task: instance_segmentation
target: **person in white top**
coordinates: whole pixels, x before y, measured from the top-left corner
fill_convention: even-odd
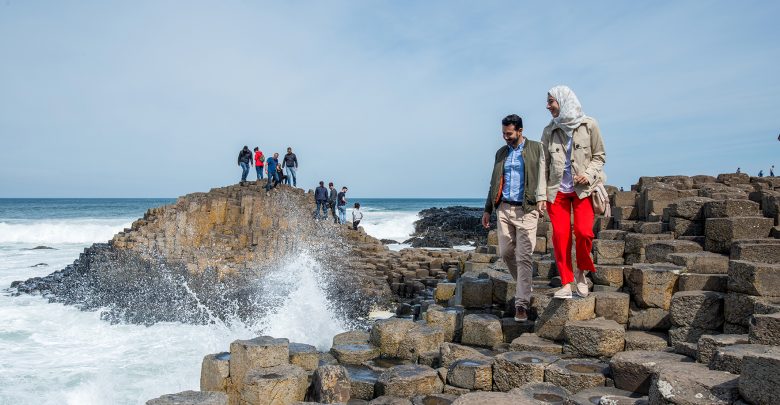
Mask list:
[[[363,217],[363,215],[361,211],[360,210],[360,204],[355,202],[352,213],[353,223],[353,229],[356,230],[358,229],[358,226]]]

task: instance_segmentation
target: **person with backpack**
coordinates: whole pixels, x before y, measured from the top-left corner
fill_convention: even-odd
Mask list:
[[[258,181],[264,179],[263,174],[265,157],[258,147],[254,147],[254,157],[255,165],[257,176]]]
[[[249,170],[249,166],[251,162],[252,158],[252,154],[248,147],[249,146],[244,146],[242,150],[239,152],[238,159],[238,164],[242,170],[242,174],[240,184],[245,184],[246,180]]]
[[[298,167],[298,163],[296,155],[292,151],[291,147],[287,147],[287,154],[284,156],[283,161],[282,168],[286,169],[287,177],[285,183],[289,185],[292,183],[293,187],[297,187],[296,172]]]
[[[604,144],[596,120],[584,114],[580,103],[574,92],[568,86],[555,86],[547,93],[547,108],[553,118],[544,129],[541,141],[545,154],[546,206],[553,228],[553,247],[556,265],[563,287],[554,293],[554,298],[561,299],[572,298],[571,282],[575,282],[577,296],[586,297],[589,293],[585,272],[596,270],[590,254],[594,237],[593,227],[595,215],[592,194],[602,187],[605,180],[603,169],[606,159]],[[572,214],[576,256],[577,270],[573,271],[572,254]]]

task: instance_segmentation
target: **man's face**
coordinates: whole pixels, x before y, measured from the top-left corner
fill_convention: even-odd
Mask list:
[[[502,126],[502,130],[503,138],[507,144],[516,145],[519,141],[519,140],[522,135],[522,128],[516,129],[515,128],[514,124],[510,124],[512,125]]]
[[[291,153],[292,151],[292,149],[291,148],[287,148],[287,153]]]
[[[275,159],[278,158],[278,153],[274,153],[274,155],[273,155]]]
[[[559,116],[560,111],[560,107],[557,101],[549,94],[547,96],[547,107],[546,107],[553,117],[556,118]]]

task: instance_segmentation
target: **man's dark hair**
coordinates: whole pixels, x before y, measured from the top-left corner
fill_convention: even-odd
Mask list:
[[[505,126],[514,125],[515,130],[523,128],[523,124],[522,119],[521,117],[515,114],[513,114],[506,116],[502,121],[502,125]]]
[[[358,208],[359,210],[360,206],[360,203],[355,203],[354,206],[354,208]]]
[[[348,189],[345,185],[344,187],[343,185],[342,190],[348,190]]]
[[[258,151],[259,149],[259,147],[255,147],[254,150],[254,151]]]
[[[329,186],[333,186],[334,185],[333,182],[329,182]]]
[[[319,184],[320,186],[324,186],[324,182],[322,181],[320,181]]]

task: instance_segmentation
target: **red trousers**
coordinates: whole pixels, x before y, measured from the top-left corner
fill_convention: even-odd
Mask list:
[[[574,219],[573,230],[576,242],[576,257],[578,269],[584,271],[596,271],[591,255],[592,245],[594,237],[593,229],[594,219],[594,213],[591,198],[579,199],[574,192],[568,193],[558,192],[554,202],[547,202],[547,208],[553,228],[553,246],[556,265],[563,286],[574,281],[572,261],[572,225],[571,221],[572,211]]]

